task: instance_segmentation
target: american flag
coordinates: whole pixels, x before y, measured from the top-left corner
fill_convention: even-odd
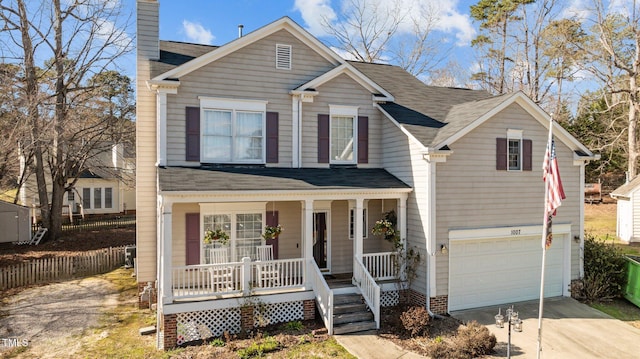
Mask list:
[[[546,185],[547,197],[545,205],[546,236],[544,246],[547,250],[551,245],[552,240],[551,223],[552,216],[556,215],[556,210],[561,204],[562,200],[566,198],[563,188],[561,180],[556,156],[555,145],[550,128],[550,134],[543,163],[543,179]]]

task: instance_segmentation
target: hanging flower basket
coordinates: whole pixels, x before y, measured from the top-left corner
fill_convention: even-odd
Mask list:
[[[265,228],[264,232],[262,236],[265,240],[269,240],[277,238],[282,231],[283,229],[279,223],[277,226],[265,226]]]
[[[208,230],[205,232],[204,241],[207,244],[218,243],[222,245],[227,245],[229,240],[229,236],[226,232],[221,229],[218,229],[214,230]]]

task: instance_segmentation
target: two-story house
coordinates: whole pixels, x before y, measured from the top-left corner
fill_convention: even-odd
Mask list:
[[[270,323],[312,318],[316,307],[331,334],[379,327],[379,307],[397,303],[399,286],[388,282],[397,276],[396,254],[385,238],[371,234],[374,223],[393,210],[404,245],[421,253],[416,276],[407,290],[412,302],[436,313],[537,298],[539,290],[544,189],[541,170],[550,117],[521,92],[494,97],[483,91],[427,86],[397,66],[346,61],[286,16],[220,47],[159,40],[158,1],[137,0],[137,278],[141,292],[156,291],[160,345],[166,348],[205,337]],[[595,156],[562,128],[554,124],[558,159],[567,196],[554,222],[555,241],[547,257],[546,296],[569,296],[569,283],[581,274],[584,164]],[[352,313],[344,307],[355,295],[366,303],[367,313]],[[284,229],[276,239],[263,239],[263,227],[279,225]],[[204,240],[209,229],[226,233],[229,240]]]

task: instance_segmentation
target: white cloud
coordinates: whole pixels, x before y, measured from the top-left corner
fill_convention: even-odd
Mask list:
[[[212,44],[215,37],[209,30],[204,28],[201,24],[193,22],[187,20],[183,20],[183,30],[187,37],[189,41],[202,44]]]
[[[309,31],[316,36],[321,36],[327,34],[322,24],[326,21],[333,22],[337,16],[332,8],[330,0],[295,0],[294,6],[294,10],[299,11]]]
[[[575,19],[579,21],[583,21],[589,18],[592,12],[592,11],[588,6],[584,0],[571,0],[568,6],[564,9],[560,15],[561,18],[566,18]]]
[[[433,20],[432,29],[446,34],[455,36],[457,45],[462,46],[468,45],[476,33],[469,15],[459,12],[457,8],[458,0],[398,0],[400,8],[408,14],[398,28],[398,34],[411,33],[414,25],[411,17],[427,11]],[[295,0],[294,10],[299,11],[308,30],[316,36],[327,35],[322,25],[327,21],[334,23],[338,17],[336,11],[341,13],[348,12],[348,10],[336,10],[352,4],[352,0],[334,0],[333,4],[328,0]],[[366,1],[368,8],[376,7],[378,15],[384,13],[398,12],[394,9],[395,1],[383,0],[359,0]]]

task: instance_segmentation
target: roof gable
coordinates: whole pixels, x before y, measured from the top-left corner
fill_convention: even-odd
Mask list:
[[[296,23],[288,17],[284,17],[276,21],[254,31],[227,44],[200,55],[174,68],[156,76],[152,81],[160,81],[175,78],[179,78],[244,47],[249,45],[281,30],[285,30],[304,43],[332,64],[337,65],[345,63],[343,59]]]
[[[636,176],[633,180],[626,183],[617,188],[610,193],[610,197],[618,199],[623,198],[630,198],[632,193],[640,189],[640,176]]]

